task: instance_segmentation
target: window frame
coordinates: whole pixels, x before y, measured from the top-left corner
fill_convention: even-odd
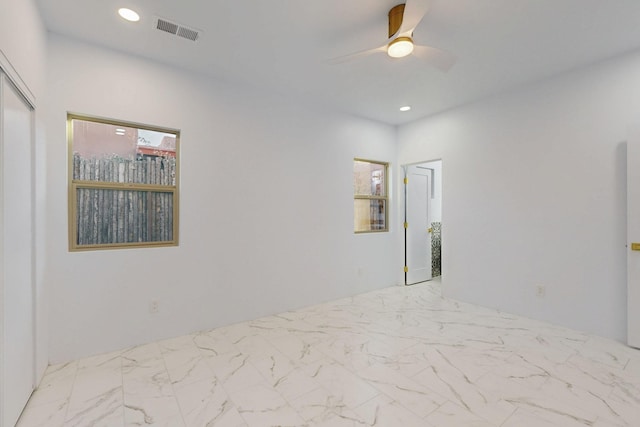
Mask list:
[[[380,200],[384,201],[385,210],[384,215],[385,225],[384,229],[370,230],[355,230],[355,223],[354,226],[354,234],[359,234],[380,233],[389,232],[389,162],[359,158],[354,158],[352,162],[364,162],[384,166],[384,196],[370,195],[359,195],[355,194],[355,188],[354,191],[354,204],[356,200]],[[355,206],[353,216],[355,221]]]
[[[112,119],[68,112],[67,118],[68,184],[68,216],[69,252],[111,249],[141,248],[179,246],[179,190],[180,168],[180,130],[152,125],[142,124],[129,121]],[[73,120],[80,120],[110,125],[127,127],[172,134],[176,136],[175,155],[176,162],[175,169],[175,185],[168,185],[110,182],[87,180],[73,180]],[[78,189],[98,189],[118,191],[142,191],[152,193],[168,193],[172,195],[173,208],[172,240],[140,242],[107,243],[89,244],[79,244],[77,237],[78,230],[77,217],[77,193]]]

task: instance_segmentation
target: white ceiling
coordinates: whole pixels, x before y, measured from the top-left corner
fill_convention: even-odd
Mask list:
[[[431,0],[429,13],[413,33],[415,42],[447,50],[458,56],[458,62],[449,73],[442,73],[415,57],[392,60],[382,53],[337,65],[328,65],[327,59],[382,45],[387,40],[387,11],[401,0],[37,0],[47,27],[52,31],[204,73],[214,77],[259,86],[295,99],[299,97],[344,112],[392,124],[400,124],[442,111],[528,82],[640,48],[640,0]],[[157,31],[153,26],[154,15],[202,30],[201,38],[196,43]],[[124,6],[137,10],[143,19],[138,23],[130,23],[120,19],[115,10]],[[412,106],[411,112],[401,113],[397,108],[407,104]]]

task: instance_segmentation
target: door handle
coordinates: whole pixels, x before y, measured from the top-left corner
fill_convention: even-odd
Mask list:
[[[640,251],[640,243],[631,243],[631,250],[634,251]]]
[[[427,229],[428,233],[432,233],[433,231],[433,227],[432,229],[431,227]]]

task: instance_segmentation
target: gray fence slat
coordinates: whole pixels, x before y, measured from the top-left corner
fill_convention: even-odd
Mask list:
[[[119,190],[86,188],[76,190],[76,205],[77,243],[81,245],[107,243],[169,241],[173,240],[173,215],[174,201],[172,192],[151,192],[135,190]],[[99,158],[84,158],[75,152],[72,161],[72,176],[74,180],[164,185],[168,186],[175,185],[176,175],[176,158],[148,157],[126,159],[115,155]]]

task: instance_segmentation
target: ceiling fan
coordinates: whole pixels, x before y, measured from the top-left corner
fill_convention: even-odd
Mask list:
[[[425,60],[429,64],[442,71],[449,71],[456,61],[456,57],[449,52],[429,46],[418,45],[413,42],[413,33],[428,11],[428,0],[406,0],[405,4],[399,4],[390,9],[388,16],[389,22],[388,39],[384,45],[374,48],[354,53],[329,60],[330,64],[337,64],[361,57],[384,52],[392,58],[401,58],[409,55],[413,55]]]

